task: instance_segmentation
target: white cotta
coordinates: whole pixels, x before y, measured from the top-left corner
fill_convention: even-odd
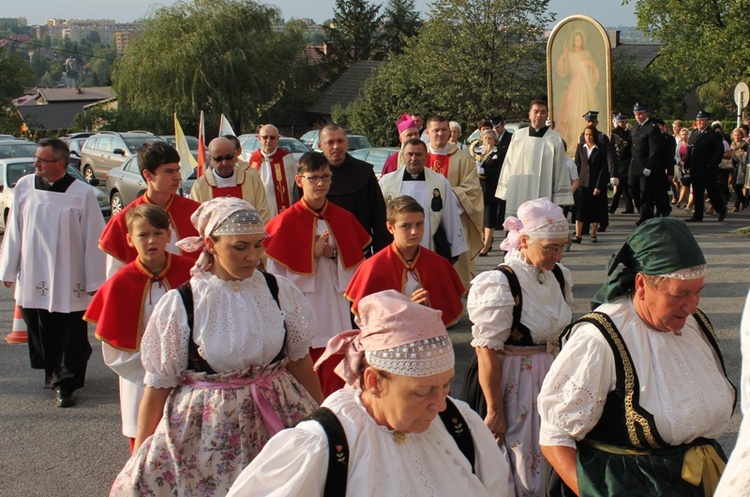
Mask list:
[[[715,438],[724,432],[731,417],[735,391],[724,375],[718,358],[693,317],[689,317],[680,334],[658,331],[651,328],[638,317],[629,296],[623,296],[596,309],[610,316],[620,332],[632,358],[639,383],[640,405],[654,416],[655,425],[662,439],[671,446],[690,442],[698,437]],[[542,420],[540,444],[575,447],[575,441],[583,439],[600,419],[608,393],[614,389],[616,378],[614,356],[610,346],[599,330],[592,324],[584,323],[576,326],[573,335],[565,345],[549,371],[538,399],[538,405]]]
[[[440,419],[436,417],[424,433],[408,433],[406,444],[400,445],[395,442],[393,430],[377,424],[361,402],[359,389],[344,389],[334,393],[322,404],[334,412],[342,423],[349,448],[347,497],[389,497],[456,496],[461,495],[503,497],[507,496],[508,466],[489,431],[477,414],[461,401],[453,400],[466,421],[474,442],[476,458],[475,464],[476,474],[472,474],[471,466]],[[270,440],[263,450],[238,478],[227,497],[253,496],[258,497],[322,496],[328,464],[328,444],[326,435],[319,423],[307,420],[295,428],[280,432]]]

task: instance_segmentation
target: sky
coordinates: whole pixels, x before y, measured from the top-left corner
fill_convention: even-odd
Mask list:
[[[152,6],[171,5],[177,0],[164,0],[160,1],[146,0],[109,1],[99,0],[38,0],[18,1],[2,0],[3,5],[0,11],[0,17],[25,17],[30,25],[43,24],[46,18],[83,19],[113,19],[119,22],[130,22],[146,15]],[[623,6],[620,0],[549,0],[549,10],[556,13],[558,21],[572,14],[585,14],[594,18],[606,27],[619,26],[635,26],[634,2]],[[280,9],[284,18],[311,18],[319,23],[333,17],[334,0],[272,0],[264,3],[274,5]],[[428,12],[430,2],[426,0],[416,0],[417,8],[424,13]],[[387,3],[387,0],[377,0],[373,3]]]

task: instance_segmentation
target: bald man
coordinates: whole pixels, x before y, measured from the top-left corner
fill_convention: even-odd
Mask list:
[[[278,146],[280,136],[278,129],[274,126],[269,124],[261,127],[257,136],[262,147],[252,154],[249,160],[250,167],[259,173],[264,185],[269,209],[272,217],[288,208],[294,201],[293,196],[297,166],[292,154]]]
[[[226,196],[241,198],[253,205],[258,211],[265,223],[272,218],[267,201],[265,188],[258,172],[252,169],[245,170],[237,165],[237,157],[234,143],[222,136],[211,141],[209,145],[210,167],[202,177],[198,178],[191,189],[190,197],[200,203],[219,197]]]

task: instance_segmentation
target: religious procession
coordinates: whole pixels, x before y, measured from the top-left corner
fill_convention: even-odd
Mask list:
[[[748,206],[748,119],[726,136],[705,110],[698,111],[692,128],[650,116],[648,102],[636,101],[627,114],[612,111],[606,97],[608,73],[573,26],[562,23],[551,39],[554,65],[550,95],[528,102],[528,121],[515,128],[498,111],[479,123],[475,141],[462,143],[462,127],[448,116],[406,110],[391,123],[401,145],[386,158],[381,171],[349,153],[350,132],[332,122],[319,128],[318,148],[296,157],[280,146],[280,129],[269,123],[256,130],[259,147],[243,160],[241,142],[231,134],[215,137],[198,157],[197,180],[183,196],[185,155],[163,140],[148,141],[137,149],[137,165],[147,189],[105,222],[93,189],[67,172],[71,153],[66,141],[51,137],[37,142],[32,173],[18,180],[0,249],[0,271],[4,285],[11,288],[27,328],[30,368],[44,370],[43,387],[54,392],[50,404],[69,412],[80,408],[92,351],[88,324],[119,389],[120,434],[129,456],[111,483],[110,496],[517,496],[750,496],[750,422],[743,422],[730,459],[718,439],[729,429],[740,398],[710,316],[698,308],[712,268],[694,229],[711,214],[719,225]],[[593,247],[607,246],[609,260],[583,303],[574,282],[587,268],[581,261]],[[750,384],[750,298],[738,322],[743,354],[742,393]],[[460,365],[453,330],[466,317],[470,323],[469,363]],[[567,253],[579,257],[575,271],[561,263]],[[629,227],[615,238],[614,221]]]

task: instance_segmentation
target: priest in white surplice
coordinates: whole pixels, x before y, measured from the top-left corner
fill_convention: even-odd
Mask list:
[[[59,139],[45,139],[40,142],[34,158],[35,174],[22,177],[15,186],[14,197],[0,253],[0,276],[6,287],[17,281],[15,298],[28,328],[31,368],[45,370],[45,388],[55,389],[58,407],[69,407],[76,404],[71,393],[84,385],[86,366],[92,350],[88,340],[87,326],[82,318],[91,296],[105,280],[105,254],[98,249],[98,240],[105,226],[93,187],[66,174],[69,152],[67,145]]]
[[[506,201],[505,217],[516,216],[518,207],[526,201],[546,197],[559,206],[565,206],[574,204],[567,164],[565,147],[560,134],[545,125],[548,114],[547,103],[541,100],[532,100],[529,113],[530,126],[514,133],[503,165],[495,196]]]
[[[381,177],[380,184],[387,205],[389,201],[403,195],[407,195],[417,200],[426,213],[424,235],[420,245],[436,252],[434,236],[441,225],[450,248],[450,257],[457,257],[468,250],[461,223],[459,205],[448,181],[444,176],[425,167],[427,160],[427,145],[417,137],[403,142],[401,154],[405,167]]]
[[[268,124],[261,127],[257,136],[262,148],[254,151],[248,161],[251,168],[255,169],[260,175],[264,185],[269,209],[272,217],[285,210],[294,203],[295,179],[297,172],[297,165],[293,155],[288,151],[278,147],[280,135],[278,130],[275,126]]]

